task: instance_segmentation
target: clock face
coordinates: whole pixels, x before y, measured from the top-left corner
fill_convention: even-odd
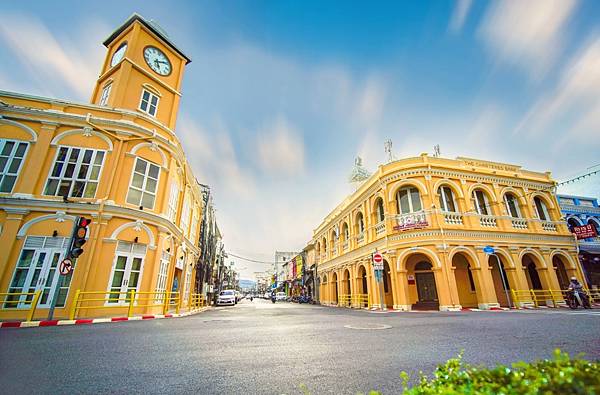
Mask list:
[[[120,62],[123,58],[125,54],[127,47],[127,43],[123,43],[115,52],[112,57],[110,66],[113,67]]]
[[[152,46],[149,46],[144,49],[144,58],[149,67],[154,71],[159,74],[165,76],[171,74],[171,64],[166,55],[162,51],[157,48]]]

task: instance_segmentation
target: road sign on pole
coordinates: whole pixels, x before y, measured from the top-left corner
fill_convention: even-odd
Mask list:
[[[505,276],[504,270],[502,266],[502,264],[499,258],[495,253],[495,249],[493,247],[489,246],[484,246],[483,250],[487,255],[494,256],[498,265],[498,267],[505,292],[507,301],[509,307],[511,307],[511,301],[509,296],[507,280]]]
[[[70,259],[66,258],[62,260],[59,266],[59,273],[62,275],[67,275],[72,272],[73,266],[72,262]]]
[[[372,256],[372,260],[376,281],[379,286],[380,302],[380,306],[383,311],[384,308],[384,291],[383,276],[385,275],[384,268],[383,256],[380,252],[375,251]]]
[[[383,257],[381,253],[377,252],[375,252],[372,257],[373,267],[374,265],[374,270],[378,271],[382,271],[383,269]]]

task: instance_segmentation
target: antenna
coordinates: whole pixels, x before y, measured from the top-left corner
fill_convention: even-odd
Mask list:
[[[392,150],[392,141],[391,139],[387,139],[384,143],[384,150],[387,155],[387,163],[393,162],[395,159]]]
[[[433,156],[437,158],[440,157],[441,153],[439,144],[437,144],[432,148],[434,148],[434,152]]]

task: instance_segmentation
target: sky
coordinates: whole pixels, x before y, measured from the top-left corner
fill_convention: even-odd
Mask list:
[[[71,1],[0,1],[0,89],[84,102],[88,102],[107,50],[100,43],[135,11],[158,22],[175,44],[193,59],[186,69],[176,130],[199,181],[210,185],[227,252],[263,261],[274,261],[274,251],[301,251],[322,219],[353,190],[347,181],[357,155],[371,172],[386,161],[384,140],[392,139],[395,158],[417,156],[439,143],[443,157],[463,156],[516,164],[533,171],[550,171],[559,182],[600,167],[600,156],[600,2],[577,0],[360,2],[356,1],[183,1],[163,2],[107,0],[101,2]],[[558,192],[600,197],[600,175],[561,187]],[[231,258],[244,278],[253,278],[252,273],[270,266]]]

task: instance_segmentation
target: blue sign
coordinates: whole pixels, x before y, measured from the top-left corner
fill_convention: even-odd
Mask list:
[[[374,275],[375,273],[375,278],[377,282],[382,282],[383,278],[383,270],[375,270]]]
[[[489,246],[485,246],[483,249],[483,252],[487,254],[493,254],[495,251],[493,247]]]

